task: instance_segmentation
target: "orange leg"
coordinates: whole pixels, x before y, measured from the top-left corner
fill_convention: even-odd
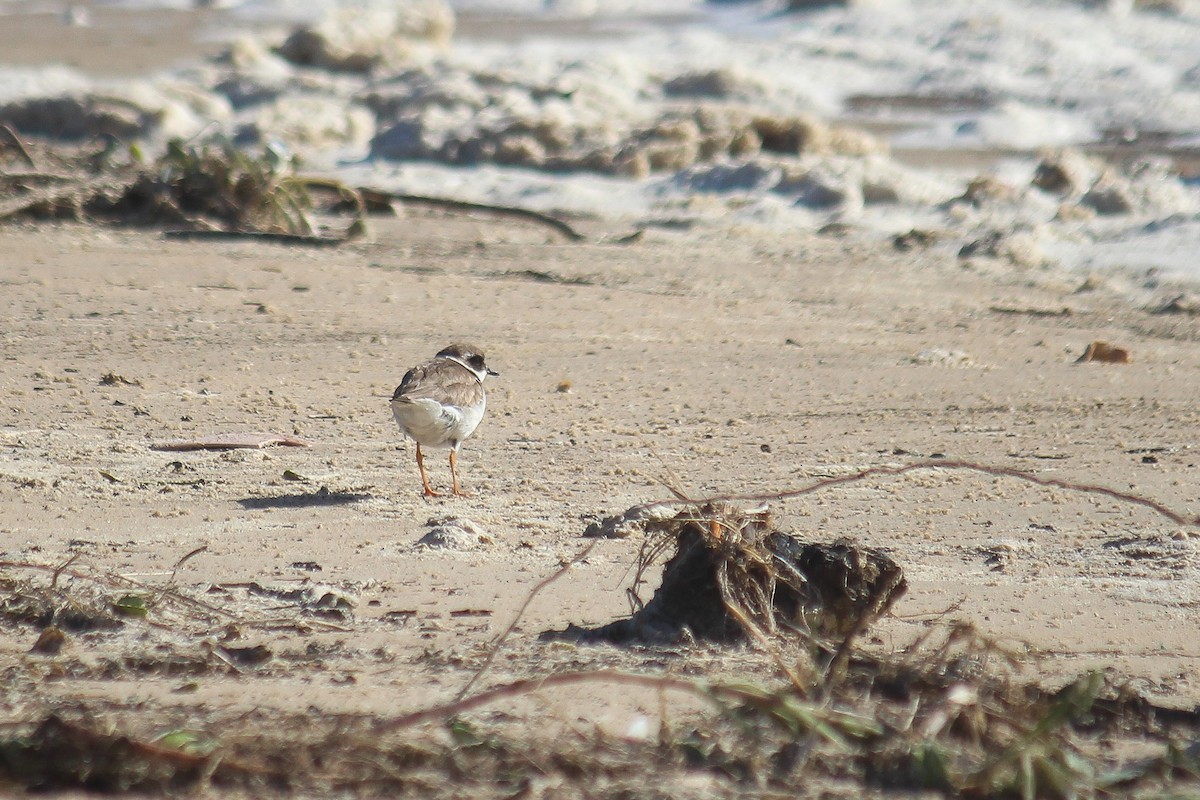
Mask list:
[[[465,496],[461,490],[457,475],[456,466],[456,451],[451,448],[449,459],[453,482],[453,494],[456,496]]]
[[[423,456],[420,444],[416,443],[416,458],[423,486],[425,497],[436,497],[441,495],[432,489],[429,483],[423,460]]]

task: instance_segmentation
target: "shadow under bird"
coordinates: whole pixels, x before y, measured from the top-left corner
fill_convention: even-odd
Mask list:
[[[456,343],[443,348],[432,360],[408,370],[392,396],[391,407],[397,423],[404,433],[416,442],[416,457],[425,497],[441,496],[430,485],[424,464],[422,448],[448,449],[454,496],[462,496],[456,468],[456,454],[460,446],[477,428],[484,415],[486,407],[486,394],[483,384],[486,377],[500,374],[487,367],[482,350],[470,344]]]

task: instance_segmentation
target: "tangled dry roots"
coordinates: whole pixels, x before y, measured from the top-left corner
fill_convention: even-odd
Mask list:
[[[667,643],[692,638],[726,643],[788,631],[812,640],[844,639],[860,632],[905,593],[906,583],[901,568],[887,554],[840,539],[831,544],[809,543],[774,528],[768,511],[762,508],[746,510],[723,502],[688,507],[671,518],[646,521],[646,539],[639,559],[635,591],[647,570],[670,548],[675,551],[663,568],[662,583],[649,602],[642,605],[632,590],[636,610],[631,617],[591,630],[571,625],[564,631],[546,634],[546,638],[623,643]]]

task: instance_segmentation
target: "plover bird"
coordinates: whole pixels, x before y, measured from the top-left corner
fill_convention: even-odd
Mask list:
[[[453,495],[462,497],[456,469],[456,454],[463,441],[473,433],[482,419],[486,408],[486,394],[482,384],[487,376],[498,376],[497,372],[487,368],[482,350],[469,344],[455,343],[441,350],[432,360],[408,370],[392,396],[391,405],[396,422],[405,434],[416,442],[416,457],[425,497],[440,496],[430,486],[423,460],[422,447],[450,450],[449,462],[453,480]]]

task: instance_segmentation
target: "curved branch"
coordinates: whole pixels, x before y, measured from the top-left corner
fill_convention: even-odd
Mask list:
[[[1190,516],[1177,512],[1154,500],[1134,494],[1099,485],[1079,483],[1056,478],[1048,478],[1006,467],[991,466],[962,460],[932,460],[897,466],[879,466],[867,468],[852,474],[827,478],[802,488],[777,492],[756,494],[729,494],[697,499],[674,499],[656,501],[633,507],[639,509],[660,505],[699,505],[721,502],[751,502],[790,499],[815,493],[822,490],[879,476],[897,476],[916,471],[933,470],[958,470],[975,472],[1000,477],[1007,477],[1035,484],[1078,492],[1103,495],[1122,502],[1143,506],[1180,525],[1200,528],[1200,515]]]

